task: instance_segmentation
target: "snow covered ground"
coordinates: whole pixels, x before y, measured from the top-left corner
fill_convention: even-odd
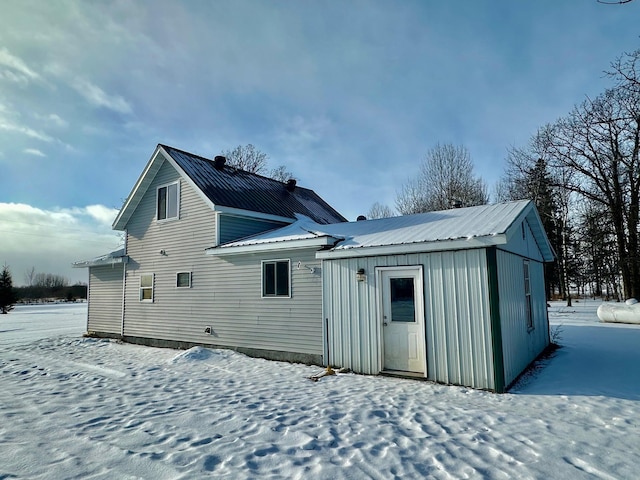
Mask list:
[[[196,348],[184,351],[128,345],[114,341],[81,338],[85,325],[86,305],[63,305],[44,307],[18,307],[11,314],[0,316],[0,478],[160,479],[218,477],[233,479],[254,478],[333,478],[540,479],[637,479],[640,460],[640,325],[600,324],[594,311],[599,303],[581,302],[571,309],[553,303],[549,317],[563,347],[507,394],[502,395],[412,380],[345,374],[323,378],[315,383],[306,378],[320,368],[252,359],[230,351]]]

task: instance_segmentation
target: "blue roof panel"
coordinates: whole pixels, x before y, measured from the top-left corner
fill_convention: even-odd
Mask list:
[[[288,191],[285,184],[276,180],[226,165],[221,170],[215,167],[214,161],[165,145],[160,145],[194,182],[213,204],[294,219],[296,214],[301,214],[309,217],[319,224],[327,224],[347,221],[344,217],[329,205],[312,190],[296,186],[293,191]]]

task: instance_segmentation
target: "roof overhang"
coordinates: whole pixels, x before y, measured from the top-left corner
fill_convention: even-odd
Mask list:
[[[240,255],[275,251],[279,251],[316,248],[321,248],[334,245],[339,239],[329,236],[317,237],[293,240],[288,240],[266,243],[261,243],[212,247],[205,250],[206,254],[220,257],[225,256]]]
[[[232,207],[228,207],[212,203],[214,211],[222,213],[226,215],[253,218],[290,224],[295,222],[295,218],[286,217],[268,214],[255,211],[245,210]]]
[[[128,255],[117,256],[105,255],[105,256],[90,260],[85,261],[81,261],[72,263],[72,268],[83,268],[109,265],[124,264],[128,263],[129,259]]]
[[[170,158],[169,156],[159,144],[155,150],[150,159],[119,212],[112,225],[113,230],[124,230],[128,221],[158,172],[166,159]]]
[[[321,259],[353,258],[357,257],[378,256],[441,251],[473,249],[506,244],[507,240],[505,235],[501,234],[484,237],[475,237],[460,239],[424,242],[378,246],[370,246],[346,248],[338,248],[330,250],[320,251],[316,253],[316,258]]]

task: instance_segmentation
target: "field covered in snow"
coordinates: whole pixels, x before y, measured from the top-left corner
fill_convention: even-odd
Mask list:
[[[0,478],[162,479],[216,477],[233,479],[254,478],[373,478],[498,479],[505,478],[637,479],[640,455],[640,325],[599,324],[595,312],[598,303],[582,302],[569,309],[553,303],[549,315],[562,347],[507,394],[501,395],[420,381],[348,374],[326,377],[315,383],[306,378],[321,368],[249,358],[231,351],[196,348],[184,351],[128,345],[116,341],[82,338],[87,305],[21,306],[0,318]]]

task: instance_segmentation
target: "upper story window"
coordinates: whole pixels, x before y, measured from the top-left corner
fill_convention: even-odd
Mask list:
[[[286,260],[262,261],[262,297],[290,297],[290,261]]]
[[[157,192],[157,220],[165,220],[178,218],[179,204],[179,182],[174,183],[158,187]]]

